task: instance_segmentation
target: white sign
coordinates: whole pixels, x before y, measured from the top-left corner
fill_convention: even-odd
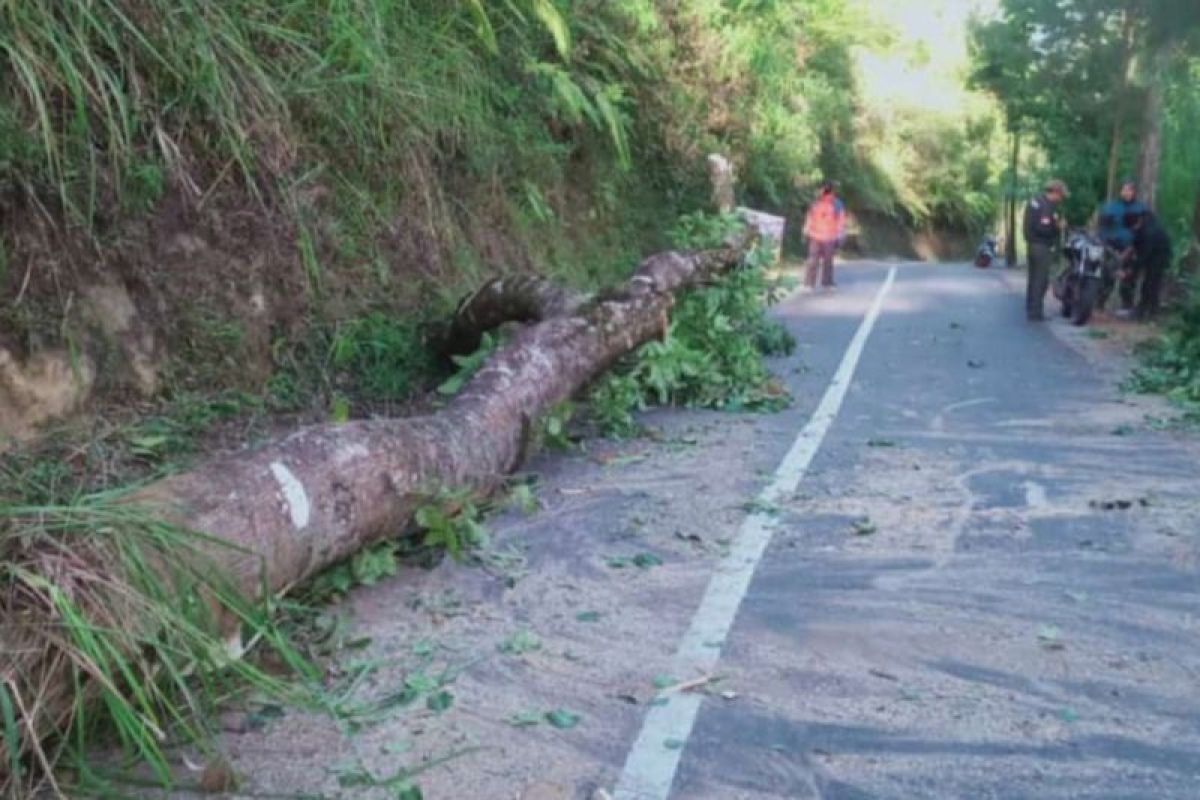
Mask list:
[[[773,215],[745,208],[738,208],[738,213],[748,225],[757,230],[763,240],[765,246],[774,252],[776,262],[780,259],[786,226],[786,218]]]

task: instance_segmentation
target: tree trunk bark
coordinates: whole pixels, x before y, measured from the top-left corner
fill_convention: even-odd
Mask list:
[[[1167,41],[1160,45],[1154,55],[1143,124],[1143,135],[1139,161],[1139,192],[1142,200],[1151,210],[1155,208],[1157,196],[1158,181],[1161,163],[1164,116],[1164,95],[1163,90],[1170,61],[1173,42]]]
[[[566,288],[541,276],[517,276],[494,279],[463,299],[456,311],[442,350],[450,354],[464,354],[474,352],[480,345],[483,334],[507,322],[539,322],[553,317],[571,314],[579,310],[589,299],[588,295]]]
[[[1106,190],[1106,198],[1111,198],[1115,196],[1116,190],[1117,172],[1119,164],[1120,152],[1123,141],[1123,116],[1119,107],[1118,114],[1114,122],[1107,175]]]
[[[1018,232],[1017,228],[1018,178],[1020,147],[1019,133],[1015,128],[1012,134],[1012,142],[1010,172],[1010,182],[1007,207],[1007,233],[1005,241],[1006,263],[1008,267],[1014,267],[1017,262]]]
[[[1106,198],[1114,197],[1117,189],[1116,184],[1123,138],[1125,115],[1136,43],[1135,30],[1135,15],[1128,7],[1123,10],[1122,33],[1122,40],[1124,47],[1122,57],[1120,81],[1121,90],[1115,104],[1116,108],[1108,167],[1106,189]]]
[[[244,556],[231,560],[227,549],[218,552],[246,595],[288,588],[379,538],[398,533],[428,495],[441,489],[490,490],[520,463],[532,423],[552,408],[573,396],[623,355],[665,332],[674,291],[734,266],[745,252],[740,246],[691,254],[669,252],[648,258],[620,293],[586,304],[573,293],[550,293],[542,282],[495,282],[461,309],[458,316],[490,327],[507,319],[500,309],[514,309],[518,319],[552,316],[526,328],[495,353],[446,408],[430,416],[310,427],[254,452],[217,459],[190,472],[169,477],[135,494],[130,501],[153,509],[182,528],[204,532],[244,549]],[[485,297],[494,314],[481,313]],[[537,289],[536,298],[522,290]]]
[[[723,249],[690,253],[666,252],[646,259],[629,282],[617,291],[591,299],[535,278],[492,281],[461,304],[454,323],[461,342],[478,337],[482,330],[509,320],[541,320],[522,329],[492,357],[443,410],[429,416],[309,427],[254,451],[216,458],[189,472],[167,477],[133,494],[127,501],[181,528],[213,537],[197,544],[210,566],[246,598],[280,593],[377,540],[402,533],[416,510],[440,489],[489,491],[521,463],[534,422],[543,414],[573,396],[625,354],[665,332],[674,292],[736,266],[752,242],[750,235]],[[29,691],[57,698],[55,702],[21,705],[16,719],[22,735],[21,752],[29,752],[32,741],[64,730],[73,712],[72,670],[57,644],[51,612],[39,598],[4,598],[0,613],[0,651],[11,657],[0,669],[0,687],[19,688],[31,675],[56,684],[58,691],[46,694],[44,681]],[[18,626],[28,633],[31,618],[44,620],[44,640],[17,650],[14,642]],[[222,633],[237,635],[238,619],[217,607]],[[0,792],[4,784],[8,760],[0,756]],[[112,565],[95,564],[96,574],[109,576]],[[5,753],[4,728],[0,723],[0,753]],[[145,625],[148,621],[131,619],[129,626]],[[105,583],[110,594],[124,590]],[[115,609],[121,600],[108,598]]]

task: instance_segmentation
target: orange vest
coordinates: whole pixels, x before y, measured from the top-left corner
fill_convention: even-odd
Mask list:
[[[829,194],[821,197],[811,206],[808,212],[805,224],[804,233],[811,239],[822,242],[834,241],[840,238],[844,232],[845,211],[842,203],[835,195]]]

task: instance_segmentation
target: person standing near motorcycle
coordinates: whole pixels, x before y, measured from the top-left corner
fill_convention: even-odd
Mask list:
[[[1102,239],[1117,255],[1118,287],[1121,303],[1121,311],[1129,314],[1133,309],[1138,276],[1134,261],[1134,233],[1127,221],[1138,217],[1149,209],[1137,199],[1137,184],[1132,180],[1125,180],[1121,185],[1118,197],[1105,204],[1099,212],[1099,232]]]
[[[844,205],[835,193],[833,182],[827,180],[822,184],[820,194],[809,208],[804,225],[803,232],[808,244],[809,256],[805,280],[805,284],[810,290],[816,287],[818,268],[821,275],[821,287],[832,288],[836,285],[833,278],[834,255],[845,234],[846,216]]]
[[[1169,235],[1151,211],[1144,209],[1137,213],[1129,214],[1123,222],[1131,229],[1135,268],[1134,274],[1141,276],[1141,290],[1136,311],[1137,320],[1145,322],[1156,316],[1160,307],[1163,279],[1172,261],[1172,245]]]
[[[1045,320],[1044,299],[1049,286],[1050,274],[1061,237],[1058,206],[1070,195],[1063,181],[1055,179],[1047,182],[1041,195],[1029,201],[1025,211],[1023,230],[1028,252],[1028,270],[1026,304],[1026,317],[1032,321]]]

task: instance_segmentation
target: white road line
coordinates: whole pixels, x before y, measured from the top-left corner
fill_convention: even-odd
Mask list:
[[[726,639],[756,569],[774,533],[776,522],[769,511],[754,511],[745,519],[727,556],[720,562],[676,654],[673,674],[682,679],[709,674],[717,664]],[[615,800],[667,800],[683,750],[681,744],[689,739],[702,699],[697,693],[682,693],[671,696],[666,704],[652,707],[629,754],[615,791]],[[896,268],[892,267],[849,346],[816,411],[805,426],[776,470],[770,484],[759,494],[759,504],[768,508],[793,494],[806,473],[842,405],[860,359],[896,275]]]

